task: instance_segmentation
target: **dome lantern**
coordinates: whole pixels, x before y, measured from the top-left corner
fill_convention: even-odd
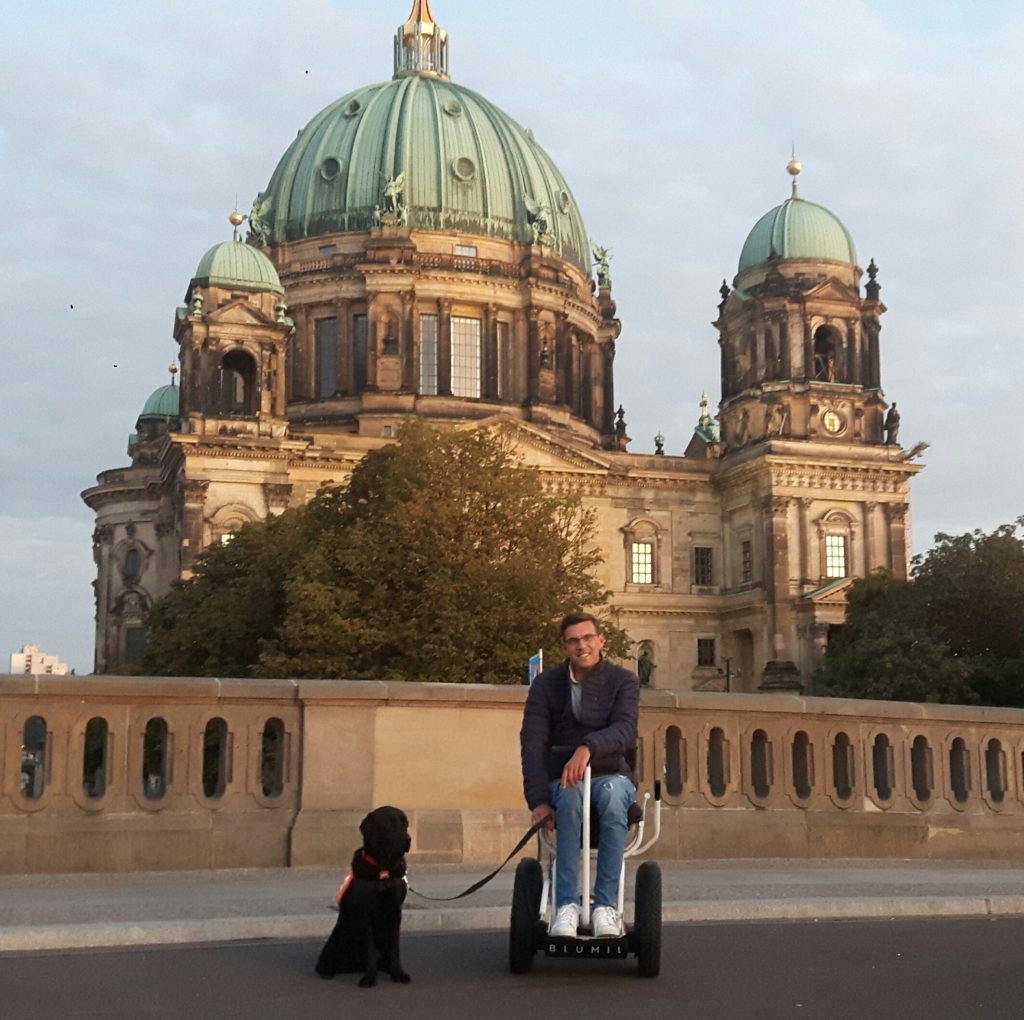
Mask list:
[[[432,16],[429,0],[415,0],[407,21],[397,29],[394,46],[394,78],[411,75],[427,75],[448,81],[448,43],[447,32],[438,25]]]

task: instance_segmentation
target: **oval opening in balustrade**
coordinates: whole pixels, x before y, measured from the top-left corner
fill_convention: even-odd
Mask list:
[[[708,740],[707,757],[707,768],[709,789],[713,797],[721,797],[725,795],[728,783],[727,742],[722,728],[715,727],[710,732]]]
[[[832,750],[833,778],[833,787],[839,800],[848,800],[853,794],[854,761],[854,753],[852,744],[847,734],[840,732],[835,737]]]
[[[794,736],[792,746],[792,766],[794,793],[799,799],[806,799],[811,796],[814,775],[812,749],[808,734],[803,731],[798,731]]]
[[[772,752],[772,746],[765,731],[758,728],[752,735],[750,752],[751,756],[751,783],[755,795],[760,798],[766,798],[770,795],[773,779]]]
[[[958,803],[965,803],[968,799],[971,785],[970,778],[970,765],[966,742],[963,738],[955,738],[951,744],[949,753],[950,783],[954,798]]]
[[[919,735],[913,742],[911,750],[911,762],[912,784],[917,801],[924,803],[931,799],[934,786],[933,759],[932,750],[925,736]]]
[[[91,799],[100,799],[106,792],[108,730],[107,721],[101,717],[93,717],[86,725],[84,737],[82,777],[84,795]]]
[[[47,730],[45,718],[38,716],[33,716],[26,720],[23,730],[21,753],[21,761],[20,788],[25,799],[34,800],[41,798],[45,790],[47,761]]]
[[[666,732],[665,741],[665,780],[667,793],[671,796],[681,796],[684,790],[686,778],[685,771],[685,743],[681,729],[676,726],[669,726]]]
[[[284,786],[285,762],[285,729],[283,721],[278,718],[272,718],[266,722],[262,732],[261,753],[261,783],[263,795],[267,797],[277,797],[282,794]]]
[[[873,784],[879,800],[885,801],[892,798],[894,785],[894,752],[888,736],[884,734],[877,734],[872,749],[872,762]]]
[[[989,797],[993,803],[1002,803],[1007,789],[1006,762],[1006,757],[1000,740],[993,738],[987,743],[985,751],[986,784]]]
[[[143,794],[148,800],[159,800],[165,796],[168,784],[168,728],[165,720],[155,716],[147,722],[143,736],[142,779]]]
[[[225,791],[228,780],[228,734],[227,723],[223,718],[215,717],[208,722],[204,731],[202,777],[203,792],[206,797],[213,799],[221,797]]]

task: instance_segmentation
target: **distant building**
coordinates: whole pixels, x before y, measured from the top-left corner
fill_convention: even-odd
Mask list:
[[[21,650],[11,655],[10,660],[10,674],[49,675],[66,675],[70,672],[69,667],[55,656],[45,654],[36,645],[24,645]]]

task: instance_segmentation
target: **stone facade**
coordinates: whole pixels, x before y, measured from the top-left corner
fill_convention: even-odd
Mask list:
[[[340,865],[361,841],[357,825],[372,806],[398,804],[411,817],[412,861],[490,865],[502,859],[528,825],[519,769],[518,735],[525,694],[523,687],[321,681],[244,681],[0,676],[0,873],[26,873]],[[641,801],[661,781],[662,837],[653,852],[661,859],[770,858],[1018,859],[1024,831],[1024,711],[773,696],[647,692],[641,696],[638,778]]]

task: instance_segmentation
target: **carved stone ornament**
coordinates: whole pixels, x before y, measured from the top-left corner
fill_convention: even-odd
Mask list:
[[[291,483],[263,483],[263,491],[268,507],[275,509],[286,509],[290,504],[293,487]]]
[[[186,503],[201,503],[205,501],[206,496],[209,486],[209,480],[201,479],[185,479],[181,486],[183,497]]]

